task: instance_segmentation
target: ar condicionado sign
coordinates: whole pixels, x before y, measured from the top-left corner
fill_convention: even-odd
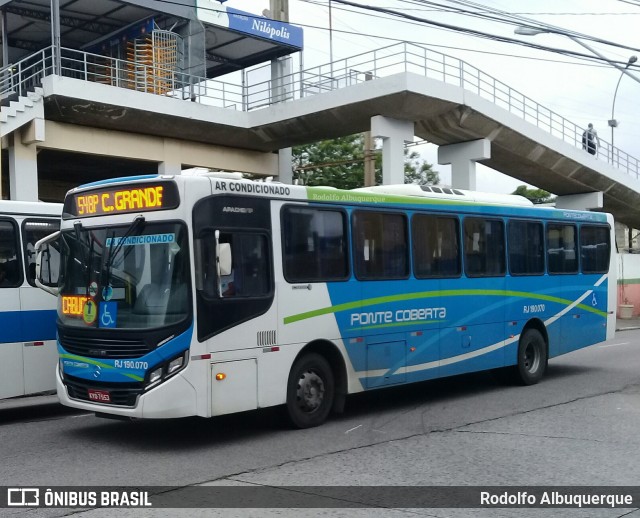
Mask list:
[[[167,181],[160,184],[139,184],[128,187],[110,187],[98,190],[74,194],[72,203],[65,204],[65,212],[75,217],[84,217],[159,210],[178,207],[179,201],[176,185]]]

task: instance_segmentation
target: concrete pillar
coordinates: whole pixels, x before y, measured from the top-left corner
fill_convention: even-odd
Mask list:
[[[404,144],[413,140],[414,132],[414,122],[399,120],[378,115],[371,118],[371,132],[374,137],[383,139],[382,168],[383,179],[382,183],[385,185],[404,183]]]
[[[603,207],[603,192],[590,192],[592,193],[587,193],[571,195],[558,196],[555,203],[557,208],[561,209],[582,210],[601,210]]]
[[[38,201],[38,183],[37,150],[35,144],[24,144],[19,136],[19,132],[14,132],[10,138],[9,147],[9,162],[10,196],[10,200],[31,201]]]
[[[276,59],[271,61],[271,90],[270,94],[272,103],[284,102],[293,99],[293,92],[291,62],[291,57],[285,57]],[[285,148],[278,151],[278,181],[284,183],[289,184],[293,184],[292,159],[292,148]],[[284,22],[289,22],[289,5],[288,0],[270,0],[270,7],[271,17],[276,20]]]
[[[452,187],[455,188],[469,190],[476,190],[476,161],[491,158],[491,145],[489,139],[481,139],[472,141],[448,145],[439,146],[438,151],[438,164],[443,165],[451,164],[452,168]]]
[[[182,149],[179,143],[170,139],[164,139],[163,144],[163,148],[164,160],[158,164],[158,174],[163,175],[180,175],[182,170],[182,164],[181,159],[182,153]]]
[[[158,175],[180,175],[182,170],[182,166],[180,163],[170,162],[165,161],[158,164]]]
[[[291,184],[293,183],[293,173],[292,152],[292,148],[286,148],[284,149],[280,149],[278,153],[278,176],[277,180],[282,183]]]

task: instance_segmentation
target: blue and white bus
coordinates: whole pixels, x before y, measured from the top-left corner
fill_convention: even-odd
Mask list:
[[[322,423],[332,410],[341,410],[347,394],[487,369],[503,369],[522,384],[534,384],[543,377],[548,359],[613,337],[616,275],[612,216],[606,214],[534,207],[525,198],[413,185],[381,186],[351,191],[246,181],[230,173],[128,178],[83,186],[66,194],[60,235],[61,265],[59,292],[57,391],[62,404],[103,414],[135,418],[208,417],[283,404],[293,425],[304,428]]]
[[[0,205],[0,399],[28,395],[55,390],[55,369],[58,359],[56,343],[56,299],[36,287],[35,280],[36,257],[35,244],[41,239],[59,229],[62,204],[1,200]],[[42,254],[43,266],[41,270],[42,281],[51,286],[58,286],[59,256],[53,248],[45,247]]]

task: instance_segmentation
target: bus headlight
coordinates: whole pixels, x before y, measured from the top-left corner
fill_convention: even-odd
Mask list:
[[[148,389],[171,377],[183,369],[186,365],[188,357],[188,351],[186,351],[168,361],[156,366],[154,370],[150,372],[146,381],[146,389]]]
[[[163,368],[161,367],[151,372],[149,379],[149,385],[155,384],[158,381],[162,378],[162,374]]]
[[[167,373],[169,375],[178,370],[181,368],[184,362],[184,356],[181,356],[173,360],[168,364]]]

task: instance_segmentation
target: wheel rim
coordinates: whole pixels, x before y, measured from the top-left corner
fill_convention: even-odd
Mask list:
[[[323,379],[315,372],[310,370],[301,374],[298,382],[297,397],[298,406],[300,410],[306,413],[313,413],[321,406],[325,395],[325,385]]]
[[[538,370],[540,363],[540,356],[538,348],[535,343],[528,343],[525,349],[524,356],[524,366],[527,372],[532,373],[536,372]]]

